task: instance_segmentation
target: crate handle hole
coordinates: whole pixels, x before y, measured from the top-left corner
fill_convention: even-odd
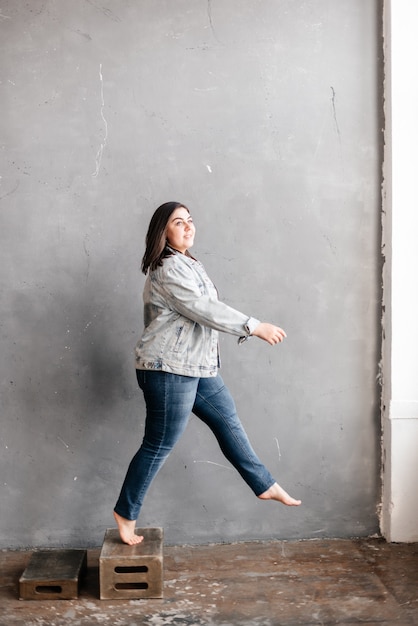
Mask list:
[[[58,594],[62,592],[62,587],[57,585],[58,586],[48,585],[39,585],[35,587],[35,592],[41,594],[51,594],[55,593]]]
[[[146,566],[118,566],[114,568],[115,573],[147,573],[148,571],[148,567]]]
[[[132,582],[128,583],[116,583],[113,587],[117,590],[131,590],[148,589],[148,584],[143,582]]]

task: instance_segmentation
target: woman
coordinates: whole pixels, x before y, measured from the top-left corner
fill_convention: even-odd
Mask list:
[[[216,289],[201,264],[188,251],[194,244],[195,228],[188,208],[178,202],[169,202],[160,206],[152,217],[146,238],[146,248],[142,263],[142,273],[148,274],[144,289],[144,330],[136,348],[136,372],[139,385],[144,394],[147,412],[143,442],[130,464],[114,512],[122,541],[130,546],[139,543],[144,537],[135,534],[136,521],[149,486],[183,432],[192,412],[208,425],[216,437],[223,453],[244,479],[259,499],[276,500],[288,506],[297,506],[302,502],[293,498],[281,488],[255,454],[237,415],[233,400],[219,373],[218,330],[238,336],[240,343],[250,336],[256,336],[272,345],[282,342],[286,335],[280,327],[249,317],[219,301]]]

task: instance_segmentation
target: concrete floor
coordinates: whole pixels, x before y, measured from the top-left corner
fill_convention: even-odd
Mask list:
[[[418,544],[388,544],[379,539],[359,540],[318,540],[294,542],[242,543],[230,545],[188,546],[165,546],[164,551],[164,600],[99,600],[98,565],[99,550],[89,550],[88,555],[88,569],[78,600],[28,601],[18,600],[18,581],[32,554],[26,551],[0,551],[0,626],[77,626],[104,625],[121,626],[204,625],[281,626],[347,624],[363,624],[385,626],[418,624]]]

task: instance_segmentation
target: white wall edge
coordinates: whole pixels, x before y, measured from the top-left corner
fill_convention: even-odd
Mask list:
[[[410,79],[418,57],[418,41],[416,37],[416,28],[418,24],[418,3],[406,0],[384,0],[383,41],[385,72],[384,81],[385,139],[383,168],[384,178],[382,193],[383,212],[382,219],[382,250],[384,255],[383,282],[382,398],[382,499],[380,517],[382,535],[390,542],[418,542],[418,494],[416,483],[418,472],[418,362],[417,358],[418,328],[415,322],[418,310],[418,292],[414,288],[418,266],[418,250],[416,246],[415,235],[418,229],[418,214],[416,210],[416,190],[413,172],[418,135],[417,111],[418,107],[418,86]]]

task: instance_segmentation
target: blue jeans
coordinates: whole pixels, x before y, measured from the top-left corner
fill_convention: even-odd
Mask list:
[[[257,496],[261,494],[274,484],[275,480],[254,452],[237,414],[234,401],[220,375],[213,378],[199,378],[183,376],[160,371],[137,370],[138,383],[144,394],[147,411],[144,436],[142,444],[130,463],[115,509],[116,513],[129,520],[136,520],[138,516],[146,493],[152,481],[186,428],[191,412],[209,426],[216,438],[224,455],[235,468]]]

